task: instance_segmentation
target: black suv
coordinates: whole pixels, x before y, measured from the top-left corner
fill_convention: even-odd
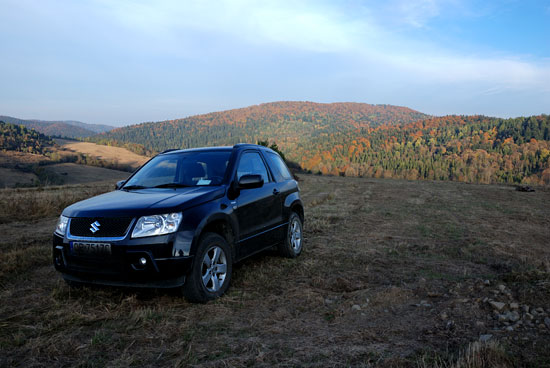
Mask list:
[[[53,238],[53,260],[55,267],[70,285],[88,283],[122,286],[169,288],[181,287],[187,299],[194,302],[205,302],[220,296],[226,291],[230,283],[233,263],[264,249],[277,246],[283,256],[296,257],[301,253],[303,245],[302,228],[304,212],[298,186],[281,157],[270,148],[249,144],[239,144],[232,147],[216,147],[166,151],[152,158],[125,181],[117,182],[117,190],[76,203],[66,208],[60,217]]]

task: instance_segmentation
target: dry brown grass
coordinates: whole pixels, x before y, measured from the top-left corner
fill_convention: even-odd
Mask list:
[[[75,186],[68,185],[62,186],[39,187],[29,188],[10,188],[0,189],[0,224],[18,221],[43,219],[45,217],[58,216],[65,207],[77,201],[102,193],[113,190],[114,186],[114,181],[107,181]]]
[[[46,211],[48,217],[33,223],[22,221],[0,224],[5,235],[0,241],[1,254],[21,250],[13,259],[3,259],[0,297],[0,366],[209,366],[216,367],[275,366],[437,366],[444,367],[521,366],[550,366],[550,329],[519,327],[508,333],[492,317],[491,309],[483,298],[509,298],[494,289],[502,283],[519,304],[547,308],[550,304],[550,277],[545,265],[550,258],[550,192],[520,193],[511,187],[447,183],[415,182],[301,175],[301,186],[306,207],[305,253],[296,260],[283,259],[268,251],[236,266],[232,285],[225,297],[205,305],[192,305],[173,293],[105,288],[68,289],[50,265],[48,232],[52,232],[57,213]],[[60,188],[33,200],[47,203],[94,194],[92,189],[78,186],[66,189]],[[18,200],[21,214],[33,212],[24,200]],[[488,344],[477,343],[481,334],[493,334]],[[28,261],[24,253],[33,254]],[[66,193],[58,198],[56,191]],[[21,266],[10,266],[12,260]]]
[[[128,165],[134,167],[139,167],[149,159],[148,157],[142,156],[132,152],[124,148],[118,147],[101,145],[89,142],[81,142],[69,140],[55,139],[56,143],[60,145],[63,148],[76,152],[87,154],[87,155],[97,157],[103,160],[115,162],[121,165]]]

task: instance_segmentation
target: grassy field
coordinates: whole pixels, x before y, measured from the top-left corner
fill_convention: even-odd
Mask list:
[[[90,157],[96,157],[104,161],[105,165],[94,166],[72,163],[60,163],[47,156],[13,151],[0,151],[0,188],[8,188],[30,186],[41,186],[55,184],[63,184],[67,185],[78,184],[86,184],[108,180],[114,182],[125,179],[129,176],[130,172],[118,170],[128,167],[135,168],[147,161],[147,157],[137,155],[123,148],[104,146],[84,142],[56,139],[57,143],[61,145],[61,151],[55,147],[49,148],[63,160],[63,156],[72,156],[76,152],[85,154]]]
[[[63,163],[59,164],[49,165],[47,169],[62,177],[64,181],[64,184],[86,184],[101,181],[110,181],[114,183],[120,180],[123,180],[129,177],[131,173],[122,171],[76,164],[72,163]]]
[[[128,165],[134,167],[139,167],[149,159],[148,157],[142,156],[132,152],[124,148],[101,145],[89,142],[82,142],[70,140],[58,139],[56,137],[55,142],[63,148],[72,151],[82,153],[108,161],[115,161],[122,165]]]
[[[54,270],[50,260],[50,239],[58,213],[68,203],[110,189],[113,184],[0,191],[1,220],[0,259],[0,366],[197,366],[350,366],[417,367],[550,366],[550,191],[538,187],[534,193],[517,192],[513,187],[437,182],[420,182],[300,175],[306,210],[305,251],[297,260],[284,259],[269,251],[236,265],[232,285],[225,297],[205,305],[191,305],[175,293],[111,288],[87,288],[71,290]]]

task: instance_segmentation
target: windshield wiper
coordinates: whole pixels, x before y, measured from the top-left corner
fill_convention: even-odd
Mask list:
[[[178,183],[166,183],[158,185],[157,185],[152,188],[180,188],[189,187],[189,186],[184,184]]]
[[[129,186],[125,186],[121,189],[126,190],[140,189],[144,189],[148,188],[148,187],[140,185],[127,185]]]

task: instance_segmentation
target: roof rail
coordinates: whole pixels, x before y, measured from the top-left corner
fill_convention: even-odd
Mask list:
[[[233,146],[233,148],[236,148],[246,146],[257,146],[256,144],[248,143],[238,143]]]

